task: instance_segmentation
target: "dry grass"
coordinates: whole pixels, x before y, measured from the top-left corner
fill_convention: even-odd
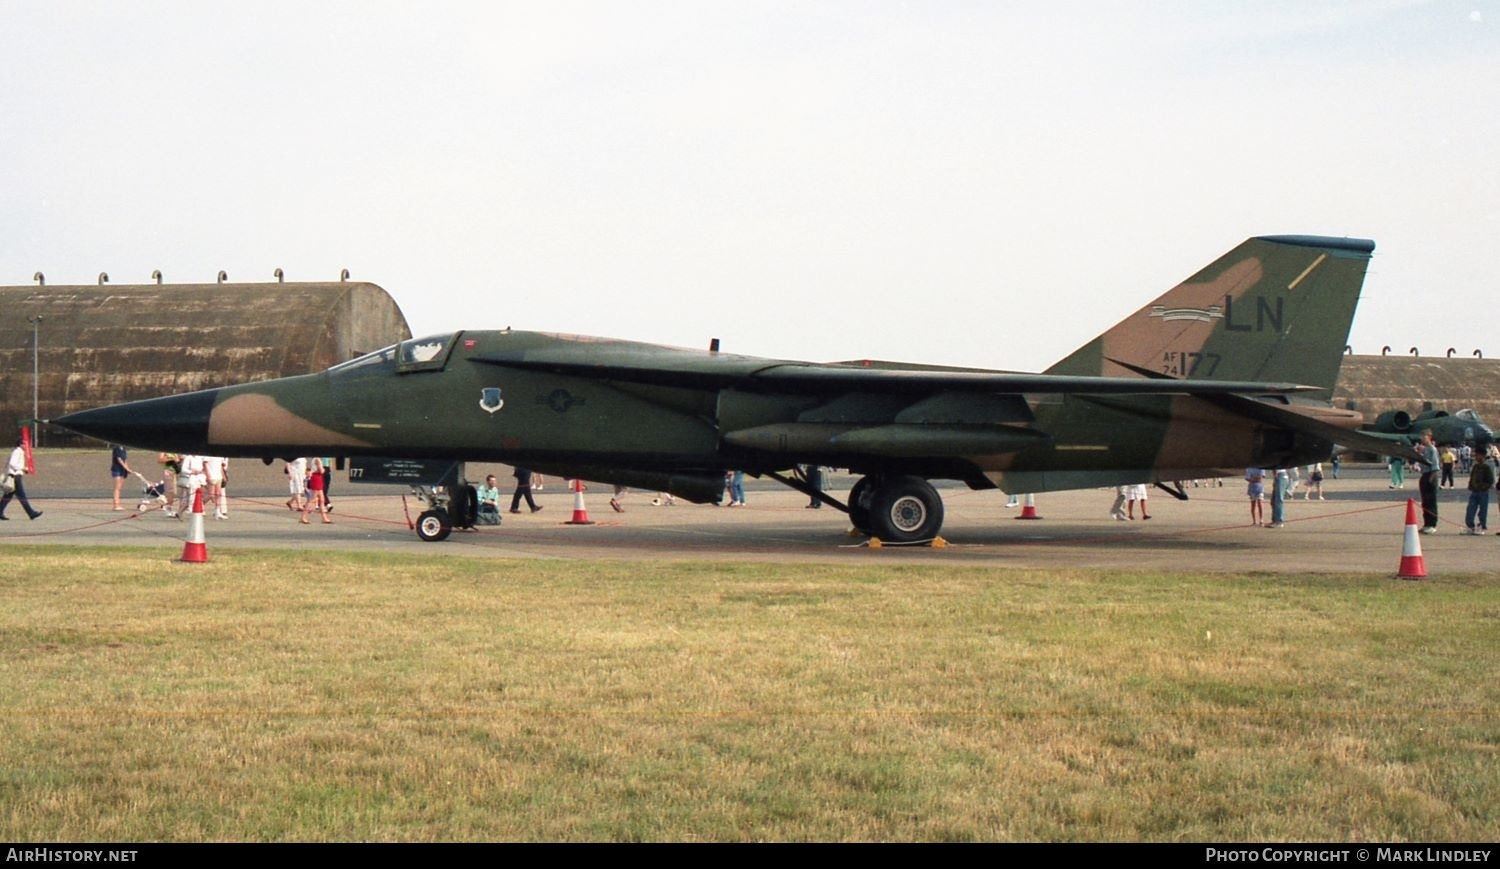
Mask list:
[[[138,550],[9,549],[0,598],[0,840],[891,839],[1494,840],[1500,832],[1500,720],[1495,658],[1500,583],[1490,578],[1444,578],[1417,584],[1361,578],[607,563],[569,564],[221,551],[209,566],[182,566]]]

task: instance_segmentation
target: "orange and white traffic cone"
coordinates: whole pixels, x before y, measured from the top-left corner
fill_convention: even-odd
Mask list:
[[[1037,512],[1034,495],[1032,494],[1025,494],[1022,513],[1014,518],[1020,520],[1038,520],[1042,518]]]
[[[189,517],[186,540],[180,561],[186,563],[203,563],[209,561],[204,532],[202,487],[194,489],[194,498],[192,511]]]
[[[1427,574],[1420,543],[1418,517],[1419,513],[1415,499],[1408,499],[1402,555],[1398,571],[1398,578],[1413,580],[1425,578]]]
[[[584,485],[582,479],[575,479],[573,483],[574,495],[574,507],[571,519],[564,523],[570,525],[588,525],[597,524],[589,519],[583,496]]]

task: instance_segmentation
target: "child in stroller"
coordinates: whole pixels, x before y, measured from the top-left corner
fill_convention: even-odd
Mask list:
[[[170,503],[166,494],[169,483],[164,480],[153,483],[137,472],[133,472],[143,485],[141,498],[136,509],[137,514],[160,508],[169,515],[174,515],[169,508]]]

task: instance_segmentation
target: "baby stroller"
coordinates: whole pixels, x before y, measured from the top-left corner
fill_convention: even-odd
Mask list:
[[[168,502],[166,495],[166,487],[164,482],[160,481],[153,483],[137,472],[133,472],[143,485],[142,495],[136,509],[137,514],[159,508],[165,509]]]

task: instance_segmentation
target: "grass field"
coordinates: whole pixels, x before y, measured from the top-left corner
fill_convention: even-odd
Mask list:
[[[209,565],[172,565],[163,554],[123,549],[9,548],[0,593],[0,840],[99,840],[1483,840],[1500,838],[1500,579],[1445,577],[1414,584],[1375,578],[694,564],[574,563],[221,551]]]

